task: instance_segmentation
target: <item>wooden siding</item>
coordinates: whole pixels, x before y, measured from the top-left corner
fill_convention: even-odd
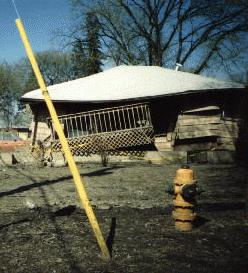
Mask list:
[[[158,151],[164,152],[167,151],[185,151],[192,152],[190,151],[222,150],[235,151],[237,142],[240,137],[240,119],[223,116],[222,110],[217,105],[210,105],[210,106],[198,108],[194,108],[186,111],[179,114],[175,123],[174,129],[166,133],[156,136],[155,141],[155,145]]]

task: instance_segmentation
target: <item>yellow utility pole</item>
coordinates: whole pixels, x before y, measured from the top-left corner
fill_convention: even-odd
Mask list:
[[[23,43],[28,57],[31,64],[39,85],[43,96],[47,106],[54,125],[56,131],[60,140],[63,151],[68,162],[69,168],[72,174],[75,185],[82,205],[85,210],[90,223],[98,242],[100,248],[102,252],[102,256],[104,260],[109,261],[110,259],[110,254],[104,239],[100,228],[91,205],[87,196],[84,184],[74,160],[73,156],[70,149],[68,142],[65,136],[61,125],[58,118],[57,114],[42,76],[37,63],[24,28],[23,24],[20,18],[15,21],[21,37]]]

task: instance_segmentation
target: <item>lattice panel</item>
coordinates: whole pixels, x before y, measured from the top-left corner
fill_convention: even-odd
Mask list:
[[[118,154],[118,149],[122,150],[123,148],[132,147],[153,143],[153,130],[152,126],[147,127],[137,128],[112,132],[108,132],[87,136],[68,139],[69,145],[71,149],[73,155],[87,156],[93,154],[104,152],[113,153]],[[57,152],[61,151],[61,145],[59,141],[53,141],[51,149],[52,152]]]

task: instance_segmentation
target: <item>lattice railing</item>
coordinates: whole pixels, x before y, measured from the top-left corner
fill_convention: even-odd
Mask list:
[[[63,128],[73,154],[82,155],[88,155],[101,152],[102,151],[116,151],[128,147],[133,147],[141,145],[150,144],[153,142],[153,129],[149,107],[147,104],[134,104],[125,106],[109,108],[67,115],[59,116],[59,120]],[[49,119],[48,122],[52,132],[52,151],[55,152],[61,150],[61,146],[58,140],[52,124],[51,119]]]

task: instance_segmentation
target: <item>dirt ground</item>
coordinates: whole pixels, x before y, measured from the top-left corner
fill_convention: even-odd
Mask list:
[[[10,167],[0,166],[0,273],[7,273],[147,273],[205,273],[248,273],[248,222],[245,216],[248,176],[248,166],[216,165],[191,165],[196,173],[199,187],[204,191],[198,198],[198,219],[193,230],[189,232],[180,232],[175,230],[172,216],[172,196],[165,192],[166,185],[172,181],[179,165],[157,165],[137,163],[110,164],[105,168],[98,165],[80,165],[80,172],[84,175],[87,191],[102,230],[112,253],[112,259],[110,263],[103,262],[100,256],[100,252],[84,211],[80,209],[71,176],[66,167],[56,168],[18,165]]]

